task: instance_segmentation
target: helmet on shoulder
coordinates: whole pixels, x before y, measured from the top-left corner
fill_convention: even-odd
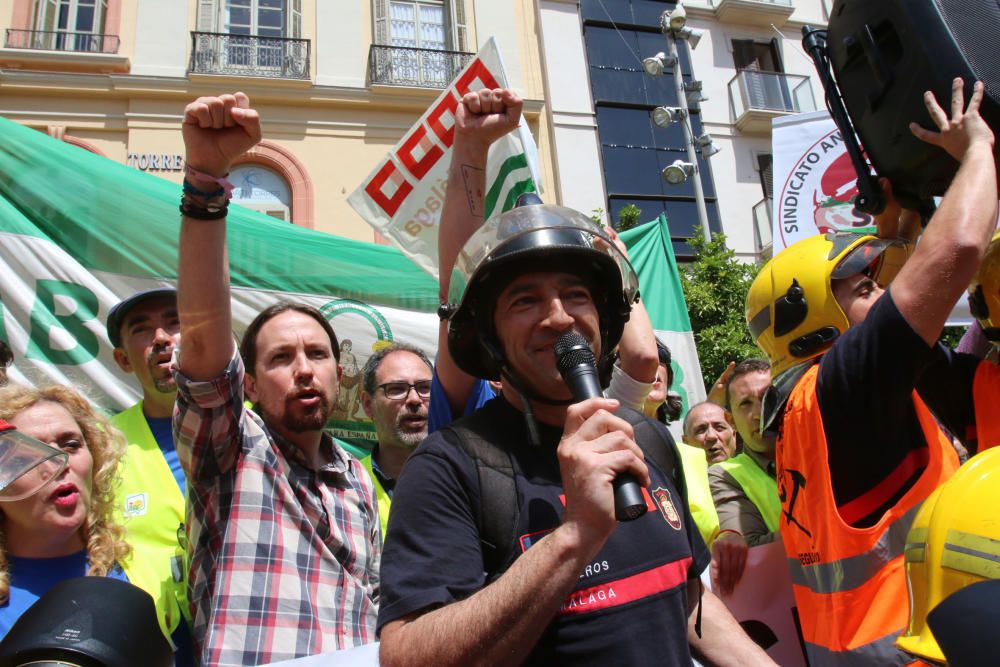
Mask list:
[[[907,535],[904,555],[910,602],[910,616],[907,630],[897,639],[897,646],[919,657],[942,663],[945,658],[927,622],[928,614],[955,592],[981,581],[1000,578],[1000,522],[996,521],[995,509],[1000,499],[1000,448],[991,448],[971,458],[946,482],[937,488],[920,507]]]
[[[491,219],[469,238],[456,260],[449,287],[448,303],[439,310],[442,319],[448,319],[448,348],[458,367],[474,377],[496,380],[500,378],[504,357],[493,319],[498,295],[518,276],[533,272],[564,272],[579,275],[586,280],[599,315],[602,359],[611,354],[620,339],[632,305],[638,298],[638,279],[630,263],[598,224],[578,211],[561,206],[541,204],[535,196],[534,202],[521,205]]]
[[[968,289],[968,301],[971,313],[979,322],[986,338],[996,345],[1000,345],[1000,232],[996,232],[981,263],[979,268]]]
[[[847,316],[833,295],[832,281],[865,272],[882,284],[888,276],[882,265],[885,250],[897,243],[847,232],[832,232],[803,239],[782,250],[761,269],[748,291],[746,303],[746,318],[752,337],[770,360],[773,378],[794,366],[823,354],[850,326]]]

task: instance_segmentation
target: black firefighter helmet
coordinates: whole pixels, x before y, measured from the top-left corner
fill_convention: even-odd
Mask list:
[[[602,357],[610,356],[619,341],[633,303],[638,299],[638,279],[631,264],[597,223],[581,213],[566,207],[542,204],[535,196],[534,203],[526,203],[493,218],[471,236],[457,258],[450,282],[448,301],[439,311],[443,319],[449,319],[448,342],[449,350],[458,367],[474,377],[498,380],[505,362],[493,319],[498,295],[518,276],[534,272],[564,272],[579,275],[586,280],[599,313]]]

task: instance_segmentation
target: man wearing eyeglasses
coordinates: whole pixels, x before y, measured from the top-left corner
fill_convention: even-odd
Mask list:
[[[376,351],[367,361],[362,372],[363,380],[362,403],[365,413],[374,421],[377,441],[372,454],[361,461],[371,474],[375,486],[383,539],[386,531],[392,496],[396,482],[409,455],[428,435],[428,408],[431,392],[432,364],[424,352],[408,344],[394,343]]]

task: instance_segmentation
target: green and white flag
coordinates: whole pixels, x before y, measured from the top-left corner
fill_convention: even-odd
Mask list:
[[[88,152],[12,122],[0,118],[0,338],[9,344],[16,357],[9,374],[14,381],[32,384],[66,383],[78,387],[95,403],[113,413],[134,403],[141,396],[135,377],[118,370],[105,330],[106,314],[114,304],[136,291],[176,283],[180,186]],[[359,442],[371,438],[374,429],[361,410],[359,398],[360,369],[374,349],[390,340],[414,343],[433,357],[437,342],[437,284],[397,249],[345,239],[297,227],[233,205],[227,223],[235,327],[239,335],[259,310],[282,299],[300,300],[318,306],[330,319],[341,340],[344,377],[333,426],[338,435]],[[675,373],[686,404],[702,399],[704,392],[665,218],[622,234],[640,278],[643,297],[657,332],[673,351]]]
[[[9,343],[16,358],[10,374],[13,381],[33,384],[66,383],[78,387],[95,403],[113,413],[134,403],[141,396],[136,378],[117,369],[105,329],[107,313],[116,302],[139,290],[176,283],[180,187],[0,118],[0,338]],[[386,341],[399,340],[414,344],[433,355],[437,341],[437,284],[396,249],[345,239],[299,227],[232,205],[227,225],[235,326],[239,334],[262,308],[283,299],[308,302],[326,313],[341,340],[344,377],[333,425],[339,436],[364,439],[374,433],[359,401],[360,369],[373,350]]]
[[[629,257],[639,277],[640,293],[658,338],[671,349],[674,378],[673,390],[681,395],[685,414],[690,405],[703,401],[706,397],[697,351],[685,301],[666,217],[662,214],[658,219],[623,232],[619,235],[628,248]],[[682,434],[679,421],[671,425],[674,436],[679,440]]]
[[[466,93],[486,88],[508,87],[508,82],[494,38],[490,38],[473,60],[464,68],[392,150],[349,197],[348,202],[368,223],[397,246],[414,262],[434,278],[438,277],[437,237],[454,137],[454,114],[461,99]],[[519,128],[493,143],[489,151],[486,173],[487,192],[484,201],[484,220],[512,208],[518,196],[527,191],[541,191],[536,146],[522,116]]]

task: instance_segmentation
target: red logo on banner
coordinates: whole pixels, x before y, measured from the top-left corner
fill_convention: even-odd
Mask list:
[[[413,189],[413,185],[409,183],[399,171],[393,161],[388,160],[369,183],[365,186],[365,191],[373,201],[377,204],[390,216],[394,216],[404,200]],[[384,187],[387,183],[393,187],[389,194],[385,192]]]

